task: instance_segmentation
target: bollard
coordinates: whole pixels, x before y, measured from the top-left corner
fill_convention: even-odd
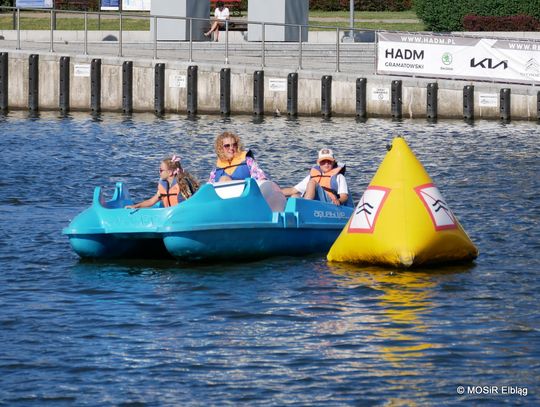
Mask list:
[[[196,115],[197,113],[198,81],[198,66],[189,66],[187,74],[187,111],[188,115]]]
[[[290,116],[297,116],[298,112],[298,73],[289,73],[287,79],[287,114]]]
[[[92,59],[91,64],[91,110],[93,114],[100,113],[101,109],[101,59]]]
[[[253,90],[253,111],[254,115],[260,116],[264,115],[264,71],[260,70],[254,72],[253,85],[254,89]]]
[[[402,119],[402,80],[393,80],[391,84],[391,112],[392,118],[397,119]]]
[[[537,94],[537,120],[540,121],[540,91],[538,91]]]
[[[321,80],[321,112],[323,117],[330,118],[332,111],[331,99],[332,93],[332,75],[324,75]]]
[[[510,121],[511,119],[511,89],[509,88],[504,88],[500,90],[500,116],[501,120],[506,121]]]
[[[28,99],[28,107],[30,111],[38,111],[39,107],[39,55],[35,54],[31,54],[29,58],[29,76]]]
[[[70,57],[62,56],[59,63],[59,76],[60,74],[59,83],[59,108],[61,112],[65,114],[69,112],[70,108]]]
[[[124,61],[122,67],[122,112],[125,114],[131,114],[133,111],[133,61]]]
[[[222,68],[220,71],[220,113],[226,116],[230,115],[231,111],[231,72],[230,68]]]
[[[155,78],[154,107],[154,111],[156,115],[162,115],[165,110],[164,106],[165,92],[165,63],[157,63],[155,66]]]
[[[426,112],[426,117],[429,119],[436,119],[438,115],[438,83],[428,83],[427,88]]]
[[[367,118],[367,101],[366,96],[367,82],[367,78],[357,78],[356,83],[356,116],[359,118]]]
[[[474,120],[474,85],[466,85],[463,89],[463,116],[465,120]]]
[[[7,111],[8,107],[8,53],[2,52],[0,55],[0,111]]]

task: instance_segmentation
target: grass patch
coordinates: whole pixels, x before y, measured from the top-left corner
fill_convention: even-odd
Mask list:
[[[425,29],[422,22],[380,22],[380,20],[402,20],[417,19],[416,15],[412,10],[403,12],[355,12],[355,19],[374,20],[373,22],[356,22],[354,28],[376,30],[405,31],[421,31]],[[315,26],[339,27],[348,28],[349,13],[344,11],[329,12],[317,11],[310,11],[309,15],[310,19],[309,24]],[[119,19],[113,14],[103,14],[99,21],[96,15],[92,14],[88,15],[88,30],[97,30],[114,31],[119,30]],[[50,17],[43,12],[32,16],[21,16],[21,30],[50,30]],[[58,13],[56,20],[56,30],[84,30],[84,19],[72,13],[67,14]],[[127,31],[150,31],[150,18],[135,18],[123,17],[123,29]],[[11,13],[0,14],[0,30],[13,30],[13,18]],[[314,18],[336,18],[343,19],[343,21],[321,21],[311,20]],[[332,28],[315,28],[310,31],[321,30],[332,30]]]
[[[424,23],[390,23],[368,22],[356,22],[354,26],[356,29],[373,30],[402,31],[412,32],[425,31]],[[309,31],[330,31],[334,29],[330,28],[322,28],[325,27],[334,27],[349,28],[349,23],[342,22],[322,23],[319,21],[310,21],[310,25],[314,26]]]
[[[50,18],[21,17],[20,22],[20,26],[21,30],[50,30]],[[88,18],[88,30],[103,30],[110,31],[119,30],[119,20],[116,18],[102,18],[99,22],[97,18]],[[84,19],[71,17],[65,18],[59,16],[56,20],[56,30],[84,30]],[[130,31],[150,31],[150,23],[148,19],[128,18],[122,18],[123,30]],[[13,29],[13,20],[11,16],[7,17],[5,15],[0,17],[0,30],[9,30]]]
[[[354,15],[355,19],[373,19],[377,20],[384,19],[416,19],[418,18],[415,12],[411,10],[400,12],[378,12],[356,11]],[[312,10],[308,13],[310,18],[344,18],[349,19],[350,15],[349,11],[324,11]]]

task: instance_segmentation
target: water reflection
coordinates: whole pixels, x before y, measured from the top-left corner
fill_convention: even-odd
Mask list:
[[[383,358],[395,367],[399,367],[401,374],[410,374],[407,362],[411,359],[425,358],[427,350],[443,346],[433,342],[427,342],[429,326],[424,320],[432,311],[434,305],[431,299],[437,291],[440,277],[446,275],[466,271],[468,267],[460,266],[436,270],[414,271],[398,271],[375,267],[362,267],[346,264],[329,263],[328,267],[332,273],[340,277],[339,284],[357,290],[361,287],[376,291],[377,315],[376,321],[372,319],[374,326],[373,338],[369,342],[376,343]],[[364,315],[361,322],[365,323]]]

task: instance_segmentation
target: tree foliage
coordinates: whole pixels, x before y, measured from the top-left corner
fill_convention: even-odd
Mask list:
[[[466,15],[474,14],[480,16],[502,16],[527,15],[539,19],[540,17],[540,1],[504,0],[413,0],[413,7],[417,15],[423,22],[427,30],[436,32],[459,31],[463,31],[463,20]]]

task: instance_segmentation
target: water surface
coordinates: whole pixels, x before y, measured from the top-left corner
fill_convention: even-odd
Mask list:
[[[373,119],[361,124],[350,118],[290,120],[270,117],[256,123],[251,117],[220,118],[206,115],[191,121],[182,116],[136,115],[130,118],[112,114],[93,118],[84,113],[62,118],[51,112],[33,118],[19,111],[0,118],[0,334],[0,405],[262,405],[362,405],[537,404],[540,378],[539,257],[539,126],[535,123],[438,121],[432,125],[422,120],[394,121]],[[154,194],[160,159],[175,152],[183,156],[184,167],[205,181],[214,162],[213,138],[224,129],[239,133],[267,173],[282,186],[293,185],[305,175],[321,146],[331,146],[340,160],[347,162],[349,186],[358,200],[386,153],[385,145],[396,135],[404,136],[481,252],[475,264],[411,271],[328,263],[323,254],[302,258],[283,257],[245,263],[232,259],[227,263],[193,265],[164,260],[79,261],[61,231],[77,213],[90,204],[94,186],[101,185],[109,195],[116,181],[126,181],[135,200]],[[500,394],[505,385],[527,390],[527,395],[468,394],[467,386],[496,386]],[[465,386],[466,394],[458,395],[457,387]]]

